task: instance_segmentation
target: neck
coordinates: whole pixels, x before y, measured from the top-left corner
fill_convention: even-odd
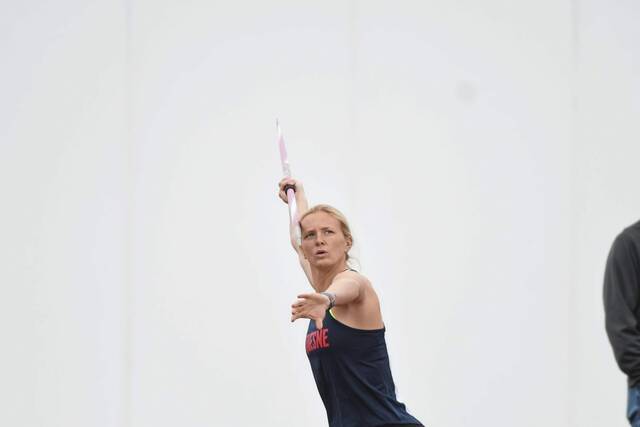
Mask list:
[[[311,266],[311,270],[314,284],[314,288],[315,288],[317,292],[323,292],[327,290],[331,284],[336,275],[350,268],[346,264],[346,262],[336,264],[327,268],[319,268]]]

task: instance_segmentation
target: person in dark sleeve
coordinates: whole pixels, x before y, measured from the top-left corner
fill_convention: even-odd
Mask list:
[[[614,240],[607,260],[604,281],[604,302],[606,330],[619,368],[628,376],[628,394],[627,417],[632,427],[640,427],[640,221],[623,230]]]

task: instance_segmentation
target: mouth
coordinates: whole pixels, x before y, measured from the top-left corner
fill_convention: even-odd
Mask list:
[[[317,256],[321,256],[326,255],[329,253],[325,250],[319,250],[315,252],[316,257]]]

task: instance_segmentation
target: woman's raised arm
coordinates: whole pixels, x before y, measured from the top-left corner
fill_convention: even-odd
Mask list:
[[[290,185],[294,187],[297,209],[297,218],[300,218],[308,209],[308,203],[302,182],[290,177],[284,177],[279,183],[279,196],[282,201],[288,204],[287,196],[285,190],[285,186]],[[289,228],[290,233],[290,243],[298,256],[300,264],[312,287],[314,286],[309,264],[305,258],[300,245],[302,243],[297,239],[300,234],[296,231],[299,227],[298,221],[290,222]]]

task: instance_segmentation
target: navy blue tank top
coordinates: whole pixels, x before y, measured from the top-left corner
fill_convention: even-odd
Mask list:
[[[423,426],[420,422],[406,411],[405,405],[397,401],[390,367],[385,338],[386,327],[374,330],[355,329],[340,322],[327,310],[322,329],[318,330],[315,325],[315,321],[310,320],[305,345],[315,381],[319,392],[325,406],[330,427],[372,427],[403,424]]]

